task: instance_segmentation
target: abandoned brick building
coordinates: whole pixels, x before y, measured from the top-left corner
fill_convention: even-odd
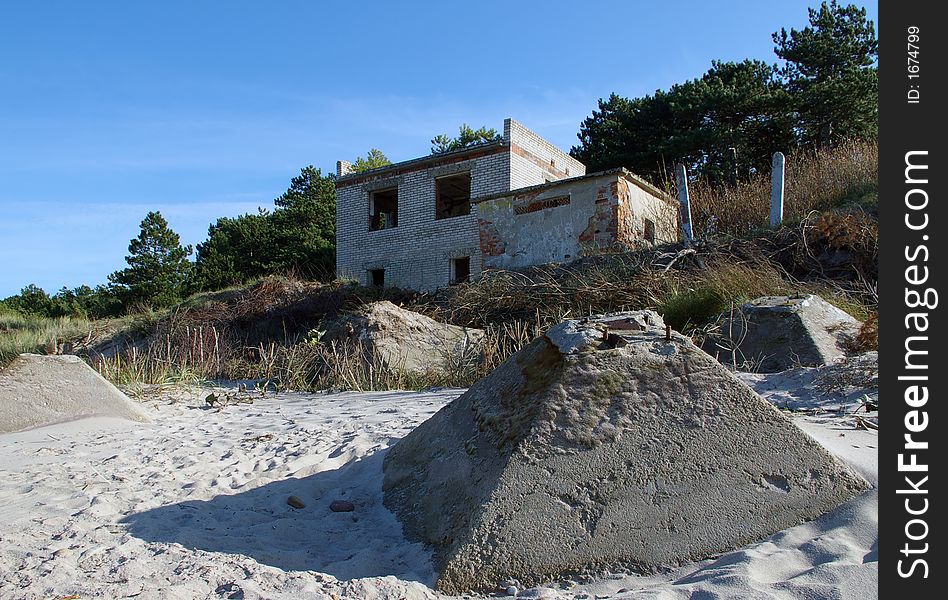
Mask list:
[[[426,291],[471,278],[490,268],[515,268],[555,262],[566,262],[601,250],[677,241],[677,202],[623,168],[588,175],[584,165],[512,119],[505,119],[502,139],[453,152],[432,155],[360,173],[350,173],[350,163],[337,162],[336,199],[337,275],[369,285],[395,286]]]

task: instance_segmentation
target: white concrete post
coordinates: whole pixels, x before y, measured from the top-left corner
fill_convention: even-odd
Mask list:
[[[776,152],[773,156],[772,167],[772,184],[771,197],[770,226],[775,227],[781,224],[783,217],[784,200],[785,158],[784,154],[780,152]]]
[[[686,248],[690,247],[693,240],[693,233],[689,194],[686,167],[682,164],[676,165],[676,181],[681,209],[682,232],[684,244]]]

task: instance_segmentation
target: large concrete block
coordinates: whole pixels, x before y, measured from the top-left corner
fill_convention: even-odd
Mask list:
[[[660,317],[650,311],[561,323],[526,347],[391,448],[384,462],[385,504],[402,520],[407,537],[433,546],[438,589],[454,594],[491,588],[508,577],[531,587],[567,573],[631,567],[646,571],[704,558],[751,542],[821,514],[865,489],[867,485],[714,359],[676,332],[667,339]]]
[[[392,369],[418,375],[434,372],[443,372],[468,366],[481,357],[484,332],[480,329],[460,327],[438,322],[424,315],[401,308],[388,301],[381,301],[369,304],[334,323],[322,337],[321,342],[363,352],[364,358],[369,364],[384,369]]]
[[[76,356],[45,356],[30,354],[22,354],[0,373],[0,433],[8,433],[60,422],[95,416],[116,417],[136,421],[149,421],[148,415],[142,407],[133,401]]]
[[[858,333],[861,322],[815,295],[806,295],[797,297],[779,296],[762,297],[744,304],[737,310],[719,315],[714,330],[709,333],[701,347],[726,364],[739,368],[761,372],[776,372],[799,366],[821,366],[831,364],[846,355],[845,343]]]

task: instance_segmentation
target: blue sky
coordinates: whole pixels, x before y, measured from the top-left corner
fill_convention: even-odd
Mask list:
[[[62,286],[106,283],[108,274],[123,267],[128,244],[148,210],[160,210],[185,243],[198,244],[215,218],[268,209],[302,167],[311,164],[331,172],[337,159],[351,160],[376,146],[395,162],[427,154],[434,134],[455,133],[460,122],[499,128],[511,116],[566,150],[575,143],[580,122],[611,92],[633,98],[703,74],[713,60],[756,58],[775,63],[771,33],[783,27],[804,27],[811,0],[760,1],[596,2],[581,8],[576,2],[362,2],[29,2],[4,4],[0,26],[0,299],[33,282],[52,293]],[[877,22],[877,3],[864,4]]]

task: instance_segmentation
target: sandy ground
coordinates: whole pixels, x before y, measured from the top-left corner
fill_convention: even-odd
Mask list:
[[[385,449],[464,390],[321,394],[274,394],[247,404],[208,409],[202,401],[208,390],[177,390],[151,396],[143,401],[155,420],[149,425],[106,419],[89,419],[0,436],[0,598],[436,598],[429,554],[423,546],[406,542],[397,519],[382,506],[381,465]],[[548,587],[518,590],[520,598],[860,598],[877,596],[877,492],[873,489],[818,519],[781,532],[768,539],[725,555],[648,577],[619,573],[594,579],[551,582]],[[793,421],[873,483],[877,484],[877,432],[855,428],[851,413],[863,395],[851,389],[815,393],[813,369],[744,379],[777,405],[794,407]],[[332,512],[328,506],[336,499],[353,502],[354,512]],[[298,510],[286,503],[294,495],[306,505]]]

